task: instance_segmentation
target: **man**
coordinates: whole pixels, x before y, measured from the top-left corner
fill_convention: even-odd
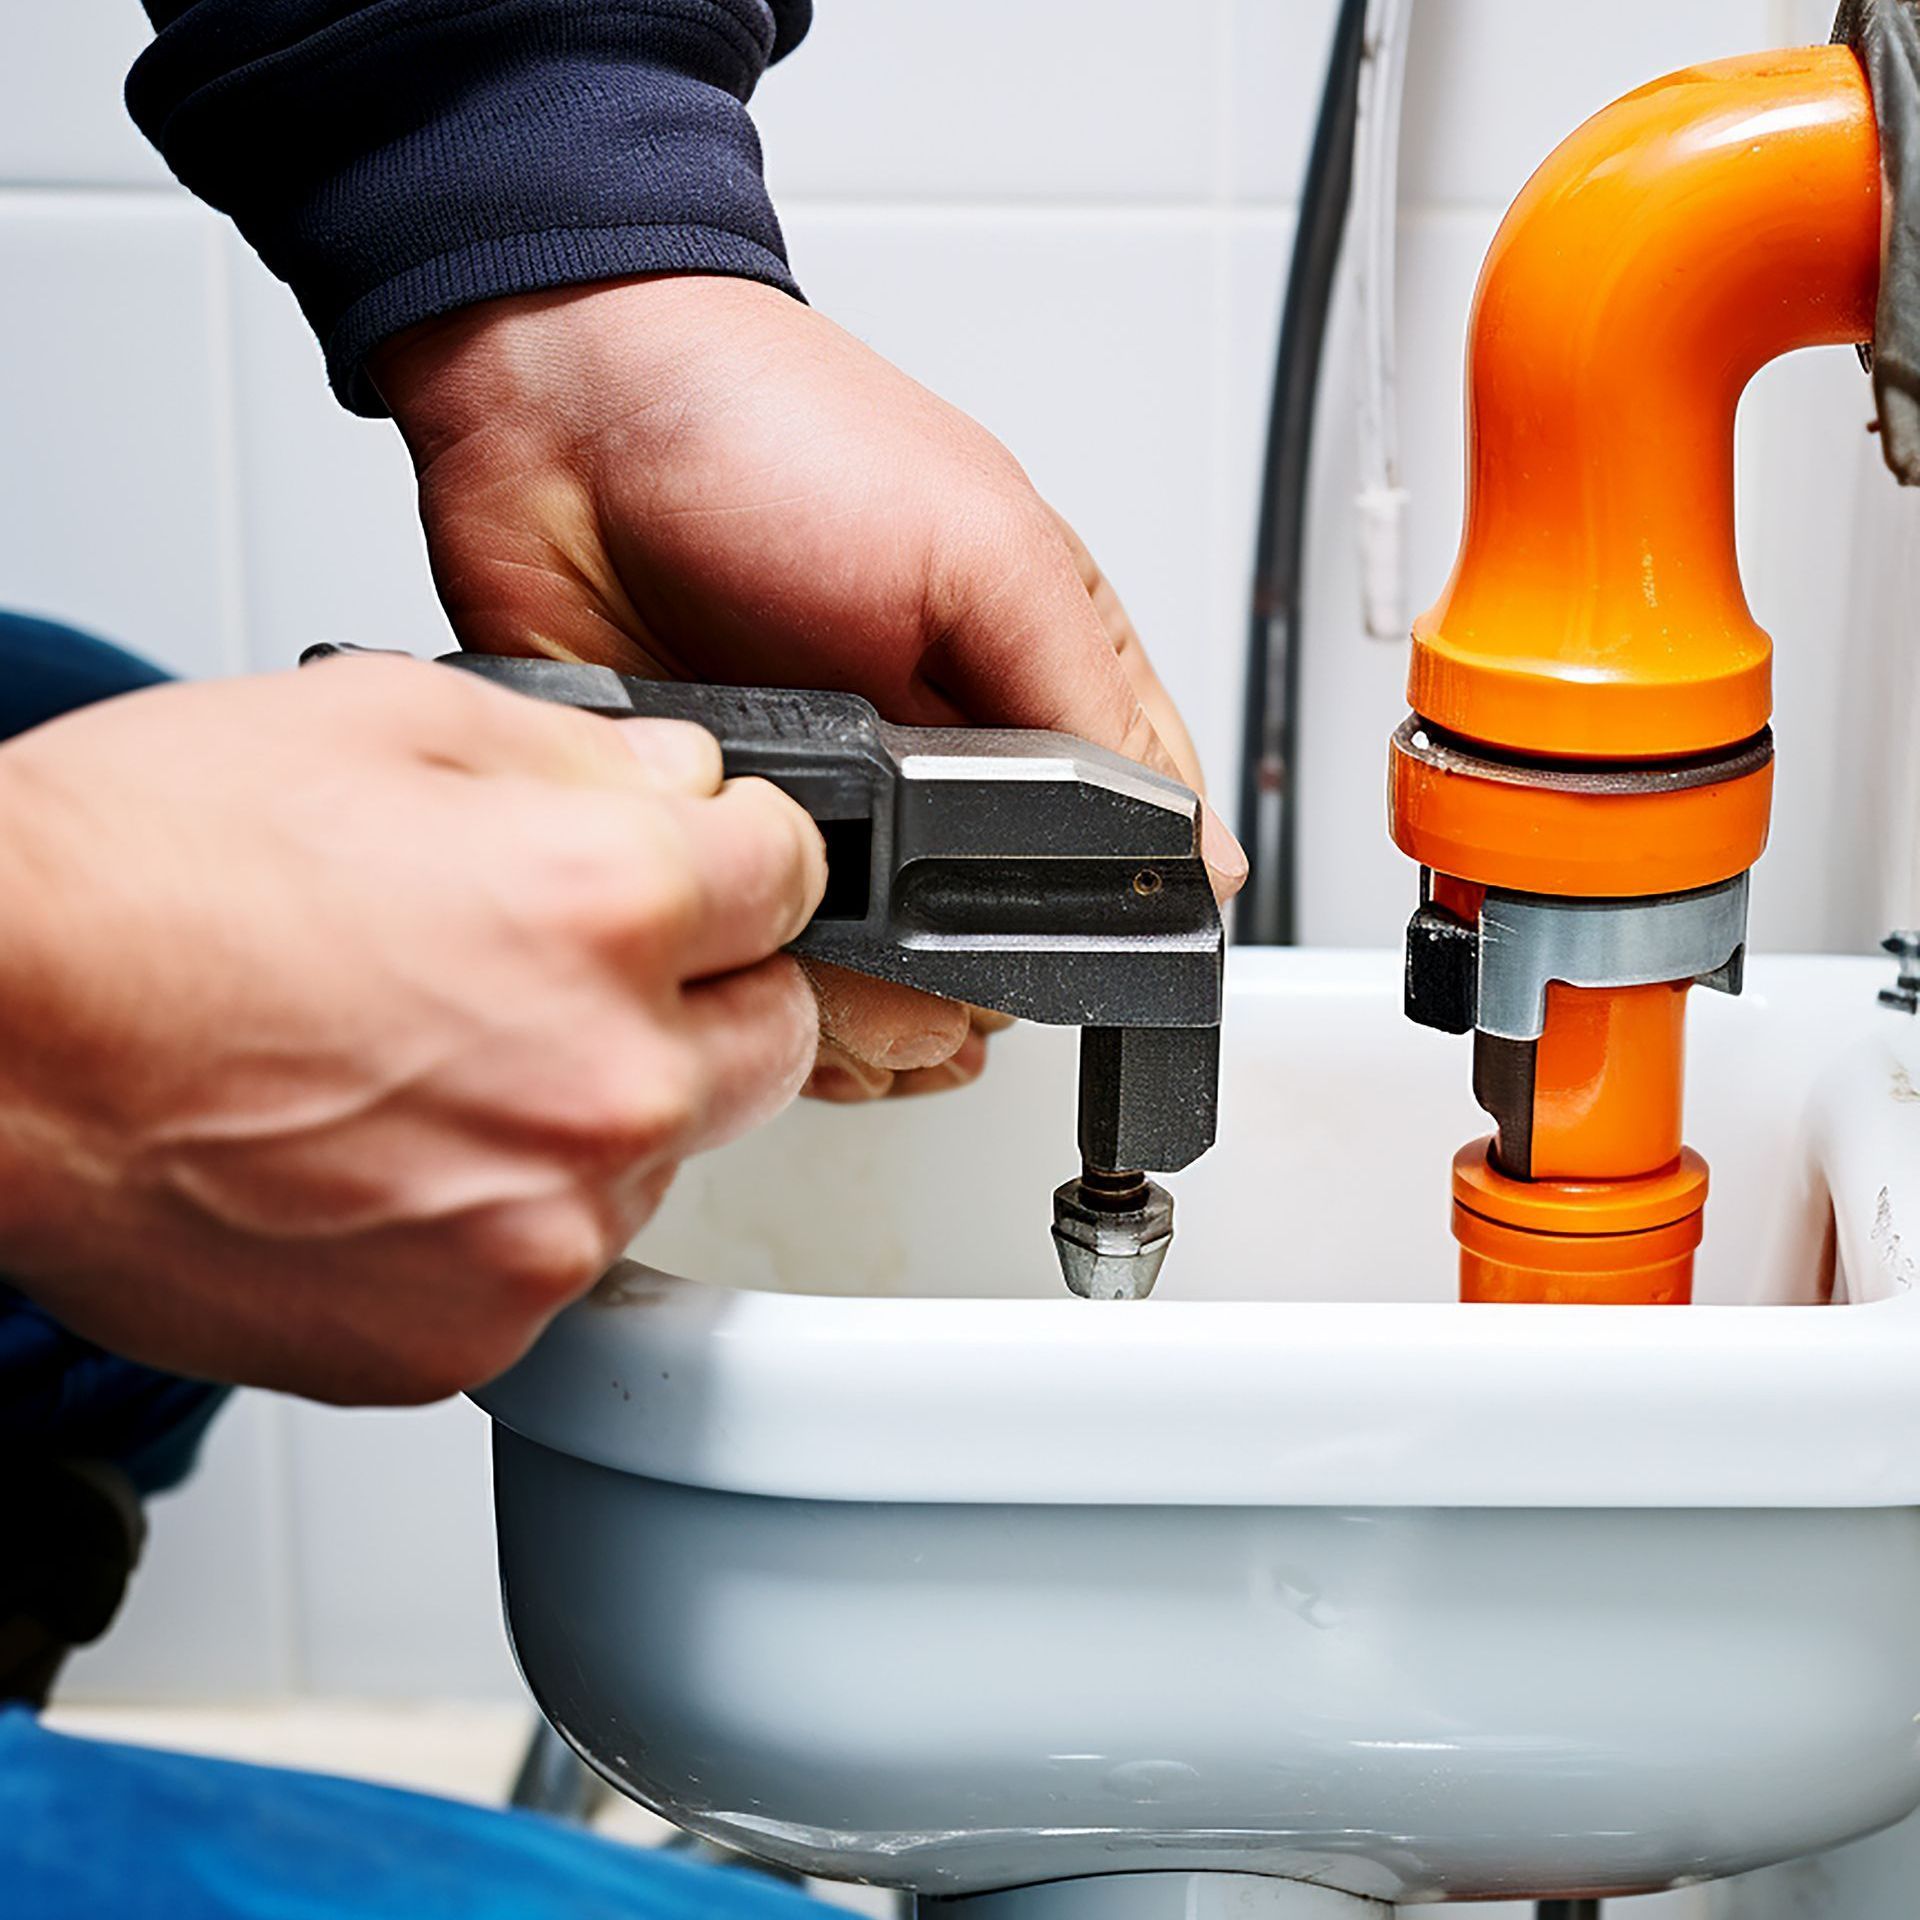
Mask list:
[[[39,727],[0,750],[0,860],[10,931],[0,946],[0,1267],[66,1335],[169,1372],[351,1401],[423,1401],[478,1383],[508,1366],[648,1218],[681,1158],[768,1117],[799,1089],[850,1100],[971,1078],[985,1051],[966,1009],[781,957],[820,897],[824,861],[810,821],[769,786],[722,782],[714,743],[696,728],[551,710],[428,665],[367,659],[293,676],[141,691]],[[765,193],[746,98],[807,27],[808,0],[146,0],[159,34],[128,80],[129,106],[185,183],[230,214],[308,312],[345,405],[394,417],[414,454],[435,577],[462,644],[690,677],[852,688],[894,719],[1063,727],[1197,780],[1189,743],[1110,588],[1002,446],[800,302]],[[484,1828],[469,1872],[446,1873],[411,1806],[228,1768],[217,1776],[51,1740],[18,1715],[0,1723],[0,1884],[25,1887],[25,1909],[155,1911],[255,1912],[292,1890],[327,1912],[326,1876],[371,1834],[411,1832],[368,1865],[414,1915],[540,1883],[515,1822]],[[308,1851],[209,1840],[185,1807],[299,1806]],[[650,1862],[601,1863],[615,1912],[673,1906]],[[1245,868],[1211,817],[1208,851],[1224,896]],[[84,1825],[90,1845],[36,1845]]]

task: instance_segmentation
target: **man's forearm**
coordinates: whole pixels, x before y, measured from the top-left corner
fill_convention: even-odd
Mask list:
[[[718,272],[794,289],[745,103],[764,68],[806,31],[809,0],[175,0],[145,0],[160,33],[128,77],[128,106],[187,187],[231,215],[270,268],[293,287],[324,348],[335,393],[357,412],[385,411],[363,367],[375,345],[414,324],[487,298],[652,272]]]

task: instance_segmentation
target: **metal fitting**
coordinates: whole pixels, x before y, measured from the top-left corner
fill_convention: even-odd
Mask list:
[[[1883,949],[1897,958],[1899,967],[1896,986],[1879,990],[1879,1004],[1914,1015],[1920,1012],[1920,930],[1894,930],[1881,943]]]
[[[1150,1295],[1172,1240],[1173,1199],[1165,1189],[1139,1172],[1106,1172],[1089,1168],[1055,1190],[1052,1232],[1066,1285],[1076,1296],[1105,1300],[1140,1300]]]

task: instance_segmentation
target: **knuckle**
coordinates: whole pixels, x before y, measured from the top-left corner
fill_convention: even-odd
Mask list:
[[[535,868],[550,925],[564,938],[627,959],[637,951],[665,950],[686,935],[702,913],[704,888],[686,836],[664,807],[637,796],[595,796],[580,798],[562,834],[541,855]]]
[[[587,1169],[620,1177],[674,1158],[678,1145],[698,1127],[706,1102],[706,1080],[690,1048],[665,1041],[657,1031],[632,1049],[609,1049],[583,1076],[568,1102],[567,1151]]]
[[[646,862],[645,882],[635,909],[648,924],[669,940],[682,940],[689,935],[707,910],[707,889],[686,832],[662,818],[662,831],[654,837]]]
[[[396,656],[369,655],[325,659],[301,671],[303,699],[310,709],[340,719],[370,718],[389,726],[406,726],[441,713],[459,711],[459,688],[442,687],[441,682],[465,679],[461,674],[428,672],[426,663]]]
[[[504,1316],[503,1340],[523,1339],[550,1315],[588,1289],[615,1252],[604,1217],[580,1192],[569,1192],[492,1207],[475,1217],[470,1233],[471,1255]]]

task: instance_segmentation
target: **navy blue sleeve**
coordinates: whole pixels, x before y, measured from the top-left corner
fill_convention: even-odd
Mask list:
[[[796,295],[745,104],[764,69],[805,33],[812,0],[144,0],[158,35],[130,72],[126,99],[135,119],[187,188],[230,215],[271,270],[290,284],[322,344],[335,394],[357,413],[385,412],[363,368],[377,343],[418,322],[491,297],[654,272],[709,272],[762,280]]]

